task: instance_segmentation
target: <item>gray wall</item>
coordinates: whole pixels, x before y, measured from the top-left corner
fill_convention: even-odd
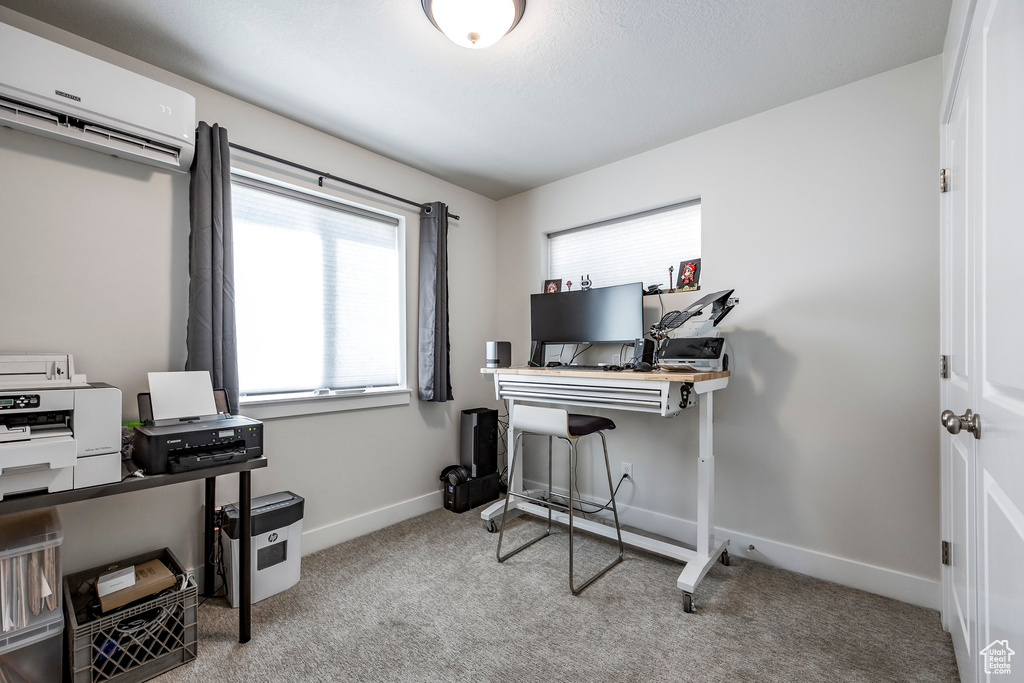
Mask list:
[[[735,352],[735,376],[716,401],[717,523],[741,554],[753,542],[752,557],[918,603],[938,607],[939,459],[937,352],[938,348],[938,130],[936,118],[941,90],[941,60],[937,57],[833,90],[522,194],[499,202],[499,335],[512,340],[516,363],[525,363],[529,328],[529,298],[546,278],[545,234],[698,197],[703,201],[703,290],[734,288],[742,301],[723,325]],[[616,412],[618,428],[610,437],[615,476],[621,459],[634,462],[634,483],[621,486],[619,501],[627,506],[626,521],[671,536],[693,539],[696,504],[696,410],[671,420]],[[665,295],[665,310],[683,308],[695,295]],[[648,298],[649,317],[658,319],[657,298]],[[666,253],[665,269],[681,260]],[[601,273],[589,270],[596,287],[601,285]]]
[[[124,419],[136,418],[135,394],[146,389],[146,372],[184,368],[187,291],[188,177],[0,127],[0,267],[7,285],[0,301],[0,352],[53,351],[73,353],[78,371],[122,388]],[[455,403],[411,405],[268,421],[265,431],[269,467],[253,474],[254,495],[289,489],[306,497],[304,552],[327,546],[441,505],[437,472],[457,460],[459,410],[494,402],[489,387],[479,376],[485,340],[494,337],[496,202],[6,9],[0,7],[0,20],[189,92],[197,98],[197,118],[226,127],[232,140],[419,201],[443,200],[463,219],[450,229],[451,331]],[[65,570],[75,570],[167,545],[190,567],[200,564],[202,485],[190,484],[62,507]],[[416,371],[418,211],[339,189],[337,195],[407,216],[408,361],[414,394]],[[220,479],[218,503],[236,500],[234,477]],[[373,339],[367,339],[367,360],[372,363]]]

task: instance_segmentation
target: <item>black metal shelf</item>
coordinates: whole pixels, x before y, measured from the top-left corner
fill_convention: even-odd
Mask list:
[[[219,475],[239,474],[240,543],[239,558],[239,643],[247,643],[251,637],[251,471],[268,466],[267,458],[262,456],[244,462],[210,467],[183,473],[151,475],[142,478],[130,477],[121,482],[52,493],[32,493],[7,497],[0,502],[0,515],[10,514],[81,501],[201,480],[205,482],[204,559],[212,556],[214,532],[215,481]],[[204,576],[204,589],[208,596],[212,591],[214,580],[214,565],[206,561]]]
[[[32,493],[5,497],[0,503],[0,515],[26,511],[53,506],[171,485],[253,470],[266,467],[268,463],[266,457],[261,456],[244,462],[210,467],[183,473],[150,475],[141,478],[129,477],[120,482],[51,493]]]

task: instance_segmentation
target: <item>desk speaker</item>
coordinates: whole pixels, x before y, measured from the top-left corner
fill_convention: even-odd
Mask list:
[[[485,368],[498,368],[511,366],[511,343],[506,341],[486,341]]]

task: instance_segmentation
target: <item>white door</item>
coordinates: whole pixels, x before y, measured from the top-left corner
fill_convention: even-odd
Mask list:
[[[944,128],[944,165],[948,170],[949,189],[943,204],[945,221],[942,238],[942,286],[941,347],[948,360],[948,378],[942,385],[941,406],[962,415],[972,404],[972,378],[975,341],[973,320],[972,279],[974,275],[973,238],[975,223],[969,209],[976,179],[976,139],[969,139],[969,132],[978,130],[974,120],[974,83],[972,65],[969,61],[963,70],[949,120]],[[943,475],[944,539],[949,542],[948,565],[943,571],[944,599],[944,625],[951,634],[963,681],[974,681],[976,617],[975,479],[977,442],[971,433],[961,430],[959,434],[943,439]]]
[[[968,408],[978,415],[980,436],[963,429],[943,445],[948,489],[944,494],[945,528],[953,544],[952,563],[944,576],[946,623],[952,633],[963,680],[1024,680],[1024,3],[1019,0],[980,0],[976,7],[960,79],[944,138],[947,164],[962,171],[951,173],[951,193],[947,198],[943,258],[943,352],[951,356],[952,373],[943,384],[943,407],[962,417]]]
[[[995,0],[979,3],[974,20],[982,30],[977,34],[982,64],[982,92],[983,180],[977,198],[981,205],[978,241],[980,270],[975,292],[978,320],[978,361],[976,365],[975,410],[981,417],[981,438],[978,442],[977,494],[978,498],[978,644],[983,649],[998,641],[993,650],[1008,649],[1018,654],[1007,657],[1011,675],[994,675],[995,680],[1024,680],[1024,3],[1019,0]],[[980,659],[983,681],[999,667],[985,654]]]

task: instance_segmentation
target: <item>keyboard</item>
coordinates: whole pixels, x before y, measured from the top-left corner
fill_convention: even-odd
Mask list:
[[[558,369],[583,370],[598,370],[619,371],[623,369],[619,366],[609,364],[603,365],[581,365],[574,364],[570,365],[555,366]]]

